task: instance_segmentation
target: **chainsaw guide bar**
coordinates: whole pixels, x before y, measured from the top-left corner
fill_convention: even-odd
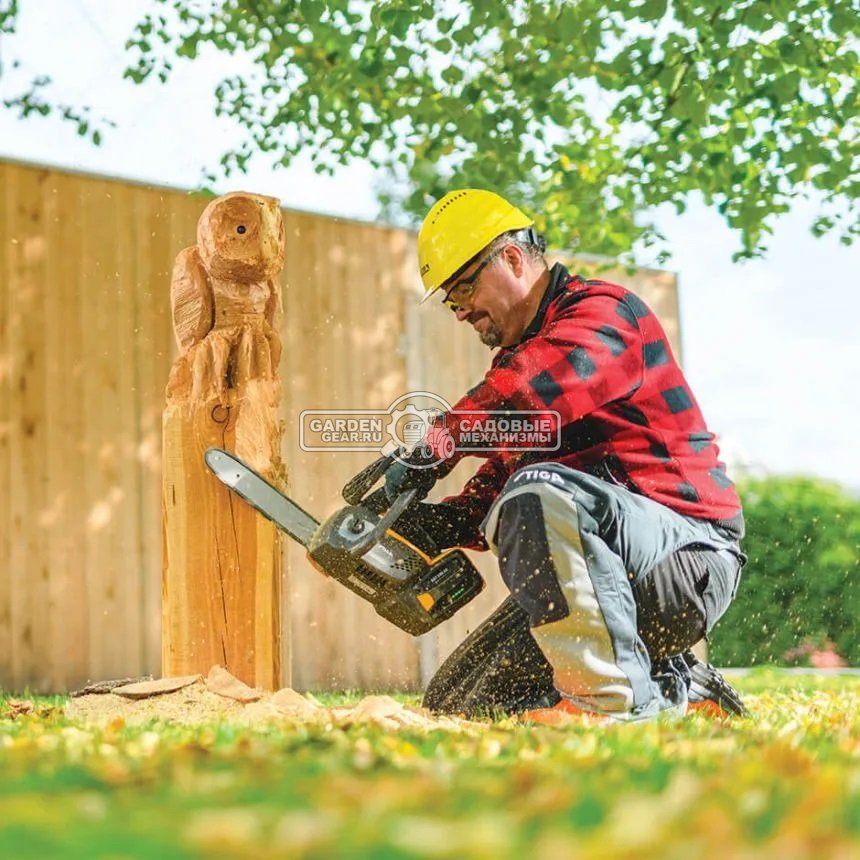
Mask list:
[[[319,527],[319,522],[256,472],[232,454],[220,449],[210,448],[205,452],[205,461],[217,478],[256,510],[295,540],[306,547]]]

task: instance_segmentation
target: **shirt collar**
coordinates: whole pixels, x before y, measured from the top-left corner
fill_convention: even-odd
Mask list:
[[[521,338],[520,343],[536,335],[542,327],[549,306],[554,299],[562,293],[571,279],[571,275],[561,263],[555,263],[550,270],[550,279],[537,311]]]

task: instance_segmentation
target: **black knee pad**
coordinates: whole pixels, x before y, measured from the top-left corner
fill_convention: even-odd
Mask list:
[[[559,583],[546,534],[540,497],[537,493],[529,492],[515,495],[500,504],[497,532],[495,536],[501,576],[513,596],[526,612],[531,628],[562,619],[569,614],[569,608]]]

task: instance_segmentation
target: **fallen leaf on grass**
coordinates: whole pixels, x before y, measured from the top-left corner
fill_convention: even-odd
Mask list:
[[[33,713],[36,708],[35,704],[31,701],[27,700],[8,699],[6,703],[6,714],[9,718],[14,719],[19,716]]]

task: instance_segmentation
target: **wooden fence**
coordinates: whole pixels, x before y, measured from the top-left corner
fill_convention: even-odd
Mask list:
[[[169,304],[170,269],[177,252],[192,243],[205,200],[185,193],[0,160],[0,578],[0,688],[45,692],[69,689],[87,680],[160,671],[161,545],[160,448],[164,385],[174,353]],[[341,485],[374,455],[307,453],[299,449],[298,417],[304,409],[385,408],[408,390],[429,390],[451,401],[483,375],[490,356],[469,331],[435,307],[419,307],[414,234],[402,230],[285,210],[287,241],[284,274],[283,380],[284,458],[289,467],[291,493],[318,516],[337,509]],[[300,548],[285,541],[288,574],[284,594],[284,680],[300,689],[417,687],[462,637],[502,599],[503,589],[489,557],[476,556],[489,584],[485,594],[435,632],[415,640],[378,618],[368,604],[313,571]],[[673,276],[661,271],[614,275],[639,291],[659,313],[678,349],[676,286]],[[453,492],[470,475],[468,462],[459,466],[442,487]]]

